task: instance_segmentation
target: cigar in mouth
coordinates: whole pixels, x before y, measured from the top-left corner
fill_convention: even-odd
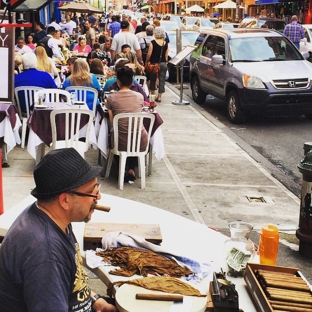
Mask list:
[[[98,203],[95,207],[96,210],[104,211],[105,212],[109,212],[111,208],[112,207],[102,205],[98,205]]]
[[[160,294],[155,294],[141,293],[137,293],[136,295],[136,299],[147,300],[151,300],[166,301],[183,302],[183,296],[181,295]]]

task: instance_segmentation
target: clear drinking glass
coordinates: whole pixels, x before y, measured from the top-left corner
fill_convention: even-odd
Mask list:
[[[149,109],[152,113],[154,110],[154,109],[157,105],[156,104],[156,100],[155,102],[156,98],[156,95],[154,94],[150,94],[150,104]]]
[[[243,276],[248,262],[252,260],[255,254],[255,250],[254,243],[248,238],[253,228],[249,223],[239,221],[235,221],[228,224],[230,230],[231,236],[224,244],[223,248],[224,264],[224,268],[228,275],[236,277],[240,277]]]

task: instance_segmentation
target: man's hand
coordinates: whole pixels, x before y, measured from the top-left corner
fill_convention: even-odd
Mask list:
[[[92,306],[93,311],[98,312],[118,312],[118,311],[115,306],[106,302],[103,298],[98,298],[100,299],[96,300]]]

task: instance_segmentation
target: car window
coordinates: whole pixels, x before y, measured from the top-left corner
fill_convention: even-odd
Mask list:
[[[195,17],[189,17],[185,19],[185,24],[188,25],[192,25],[196,22],[197,18]]]
[[[220,55],[222,55],[225,59],[225,42],[223,38],[221,37],[217,37],[216,45],[215,50],[215,54]]]
[[[202,49],[202,55],[206,57],[211,58],[215,53],[215,48],[217,40],[218,37],[216,36],[210,35],[207,39]]]
[[[178,24],[174,21],[162,21],[160,22],[161,26],[162,27],[163,27],[165,31],[170,31],[175,30],[180,28]]]
[[[230,46],[230,61],[235,62],[256,62],[260,61],[293,60],[302,60],[303,58],[299,52],[288,40],[283,37],[271,37],[267,37],[247,38],[239,38],[231,39],[229,44]]]
[[[195,42],[194,45],[200,45],[203,41],[207,35],[208,34],[200,33]]]
[[[181,32],[181,38],[182,40],[181,45],[182,49],[186,47],[188,45],[194,45],[194,44],[198,38],[198,33],[196,32]],[[170,40],[169,45],[169,51],[174,52],[176,51],[176,42],[177,36],[176,38],[176,33],[168,33],[169,39]]]
[[[216,25],[208,19],[207,18],[203,18],[201,21],[201,27],[213,27]]]

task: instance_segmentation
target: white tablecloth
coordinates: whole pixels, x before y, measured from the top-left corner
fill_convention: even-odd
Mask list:
[[[0,137],[3,137],[5,143],[7,147],[6,148],[7,153],[9,153],[16,145],[21,143],[21,141],[19,133],[19,129],[22,125],[19,117],[17,113],[16,115],[16,121],[14,129],[12,129],[12,125],[11,124],[10,119],[8,116],[4,118],[2,122],[0,122]]]
[[[43,155],[43,150],[45,146],[45,144],[34,131],[30,128],[29,130],[29,134],[27,146],[27,150],[32,157],[38,161]],[[97,141],[95,133],[95,129],[94,125],[92,125],[90,130],[89,141],[93,148],[97,150]],[[84,137],[86,132],[87,125],[80,130],[79,135],[80,137]]]
[[[209,283],[212,279],[213,270],[219,273],[223,259],[222,248],[227,237],[216,231],[209,228],[205,225],[198,223],[186,218],[152,206],[119,197],[110,195],[102,194],[102,198],[98,203],[112,207],[109,213],[99,211],[95,211],[90,222],[99,223],[108,223],[159,224],[160,226],[163,239],[161,246],[175,254],[183,255],[192,259],[201,260],[210,264],[212,268],[211,274],[202,280],[203,281],[195,286],[203,293],[207,293],[209,289]],[[33,196],[27,196],[23,201],[0,216],[0,236],[4,236],[16,217],[30,204],[36,200]],[[255,312],[257,311],[247,290],[247,287],[243,278],[228,278],[234,283],[239,294],[239,307],[246,312]],[[109,274],[108,272],[115,267],[109,266],[101,266],[93,271],[107,286],[111,282],[126,280],[129,278]],[[73,227],[78,242],[82,251],[83,247],[83,236],[85,227],[85,223],[81,222],[74,222]],[[82,256],[85,257],[85,252],[82,252]],[[147,310],[153,312],[158,310]],[[136,278],[140,276],[135,276],[131,278]]]

